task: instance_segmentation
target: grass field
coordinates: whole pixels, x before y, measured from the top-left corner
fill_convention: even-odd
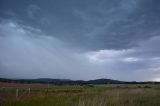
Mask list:
[[[61,85],[61,86],[44,84],[27,84],[7,83],[0,83],[0,106],[160,106],[160,85],[156,84],[144,85],[126,84],[122,84],[116,85],[118,84],[95,85],[82,85],[84,86],[76,85]],[[16,89],[18,89],[18,96],[16,99]],[[28,88],[30,88],[30,92],[29,94]]]

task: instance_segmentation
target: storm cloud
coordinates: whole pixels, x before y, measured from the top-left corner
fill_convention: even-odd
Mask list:
[[[81,79],[86,80],[100,78],[109,78],[121,80],[134,81],[160,80],[160,51],[159,47],[160,43],[160,14],[160,9],[158,0],[114,0],[72,0],[66,1],[50,0],[46,1],[40,0],[35,1],[25,0],[17,0],[13,1],[5,0],[1,0],[0,3],[0,77],[13,78],[48,78]]]

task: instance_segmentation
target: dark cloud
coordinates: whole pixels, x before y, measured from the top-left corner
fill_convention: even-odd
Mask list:
[[[98,1],[94,0],[90,1],[90,0],[79,1],[75,0],[65,1],[52,0],[46,1],[41,0],[37,1],[23,0],[9,1],[5,0],[5,1],[1,0],[1,18],[14,18],[13,13],[16,14],[16,19],[19,19],[23,21],[23,23],[40,29],[49,34],[55,37],[71,44],[82,48],[83,49],[90,49],[94,50],[103,49],[119,49],[130,48],[136,46],[136,42],[144,39],[148,39],[152,37],[154,32],[159,33],[159,28],[160,24],[159,19],[160,18],[159,11],[160,13],[159,1],[155,0],[152,1],[148,0],[130,0],[132,1],[122,0],[118,1],[112,0],[113,1],[107,0],[102,0]],[[13,15],[8,14],[8,10]]]
[[[152,80],[160,77],[159,63],[160,61],[160,50],[158,46],[160,41],[160,30],[159,32],[160,24],[160,11],[159,0],[118,0],[60,0],[62,1],[56,0],[16,0],[12,1],[6,0],[1,0],[0,3],[0,69],[0,76],[9,77],[18,77],[20,78],[27,77],[31,78],[36,77],[46,77],[80,79],[90,79],[108,77],[123,80]],[[140,73],[144,76],[139,77]]]
[[[18,25],[17,23],[10,21],[6,21],[8,22],[1,23],[0,26],[0,34],[4,36],[0,36],[0,46],[1,50],[0,55],[0,77],[19,78],[38,78],[42,77],[57,78],[61,78],[82,79],[90,79],[95,78],[100,74],[96,74],[96,73],[97,72],[92,69],[98,70],[96,67],[91,64],[87,62],[84,61],[88,61],[84,55],[80,53],[79,55],[78,51],[80,51],[69,47],[64,43],[57,39],[56,38],[41,34],[35,29],[33,28],[32,30],[28,29],[24,29],[24,26]]]
[[[160,69],[159,65],[160,61],[160,51],[158,47],[160,40],[160,36],[153,37],[148,40],[144,40],[138,43],[136,47],[129,49],[116,50],[112,49],[112,50],[108,49],[92,51],[83,51],[68,45],[61,40],[57,39],[52,36],[46,35],[39,30],[29,26],[21,25],[11,20],[7,20],[0,24],[0,34],[3,36],[0,36],[0,46],[1,50],[0,55],[0,77],[19,78],[33,78],[42,77],[59,78],[82,79],[89,80],[87,79],[104,78],[110,78],[122,80],[136,80],[140,81],[147,80],[153,80],[159,78],[160,73]],[[144,74],[140,77],[139,76],[140,74]]]

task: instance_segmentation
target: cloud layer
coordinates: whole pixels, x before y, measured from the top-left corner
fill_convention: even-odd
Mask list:
[[[109,78],[121,80],[134,80],[138,81],[155,80],[160,80],[160,51],[159,47],[160,43],[160,30],[159,32],[160,24],[160,14],[159,16],[160,9],[158,0],[130,0],[132,1],[124,0],[99,0],[101,1],[93,0],[68,0],[70,1],[62,0],[61,2],[57,0],[52,1],[52,0],[45,1],[41,0],[37,1],[15,0],[14,1],[2,0],[0,2],[0,77],[15,78],[38,78],[42,77],[57,78],[80,79],[88,80],[98,78]]]
[[[151,0],[130,0],[132,1],[124,0],[118,0],[120,1],[115,0],[109,1],[111,0],[99,0],[101,1],[93,0],[71,0],[67,1],[63,0],[61,2],[57,0],[51,1],[53,0],[43,1],[44,0],[34,1],[18,0],[14,1],[2,0],[0,7],[0,13],[2,18],[11,19],[11,18],[18,21],[21,20],[21,23],[43,30],[46,33],[59,39],[63,40],[63,41],[82,49],[96,50],[103,49],[122,49],[126,48],[127,49],[136,46],[137,42],[142,40],[151,38],[151,37],[159,34],[160,23],[159,20],[160,17],[159,12],[160,12],[159,1],[157,0],[149,1]]]
[[[160,41],[160,36],[154,37],[146,41],[140,42],[137,47],[129,49],[117,50],[113,50],[107,49],[95,51],[81,51],[72,47],[70,47],[65,44],[58,39],[55,38],[48,35],[43,35],[39,30],[29,27],[29,29],[24,29],[29,26],[21,26],[14,22],[10,21],[6,21],[0,24],[0,30],[1,34],[0,39],[0,46],[1,50],[0,55],[0,66],[1,74],[0,72],[1,77],[24,78],[51,77],[49,78],[62,78],[81,79],[85,79],[85,80],[97,78],[111,78],[123,80],[151,80],[155,78],[159,77],[160,67],[160,58],[159,56],[160,52],[157,48]]]

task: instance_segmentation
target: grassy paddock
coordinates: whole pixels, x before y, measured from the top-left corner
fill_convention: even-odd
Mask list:
[[[5,83],[0,83],[0,106],[160,106],[160,85],[151,84],[149,85],[143,84],[137,85],[139,84],[117,84],[97,85],[85,85],[81,86],[77,85],[64,85],[58,86],[54,85],[50,85],[48,89],[48,84],[21,84],[13,83],[15,84]],[[16,99],[16,89],[19,88],[19,97],[20,98]],[[30,94],[26,91],[29,87],[31,89]]]

